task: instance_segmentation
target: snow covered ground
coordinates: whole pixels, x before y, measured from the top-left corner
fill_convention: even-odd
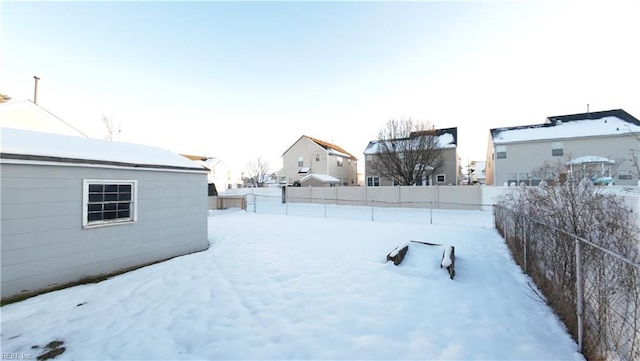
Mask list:
[[[552,311],[529,290],[526,278],[512,260],[504,243],[492,225],[492,213],[473,211],[435,211],[432,225],[423,210],[380,210],[388,219],[371,222],[369,207],[340,207],[342,218],[323,217],[324,207],[297,205],[299,211],[307,210],[306,216],[246,212],[237,210],[211,211],[209,222],[211,249],[126,273],[103,282],[45,294],[1,309],[2,355],[30,355],[33,360],[51,340],[64,341],[65,352],[55,359],[96,360],[256,359],[389,360],[584,360],[574,343]],[[439,266],[443,247],[411,243],[404,262],[398,266],[385,262],[387,253],[410,239],[455,245],[456,275],[454,280]]]

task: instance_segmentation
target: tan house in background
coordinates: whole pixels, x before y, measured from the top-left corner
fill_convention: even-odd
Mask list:
[[[459,158],[457,154],[457,127],[434,130],[441,148],[444,148],[445,168],[436,174],[428,175],[416,183],[416,186],[443,185],[457,185],[459,182]],[[373,165],[376,160],[379,140],[375,140],[370,142],[364,152],[365,158],[365,173],[364,177],[366,186],[397,186],[392,179],[388,179],[381,176],[375,171]]]
[[[281,176],[285,176],[289,185],[310,175],[329,176],[338,180],[338,185],[345,186],[357,186],[357,158],[339,146],[309,136],[303,135],[291,146],[283,153],[283,167]]]
[[[640,121],[622,109],[549,117],[541,124],[491,129],[486,160],[486,185],[536,185],[540,183],[540,177],[531,173],[546,162],[550,163],[559,162],[565,165],[568,173],[572,170],[588,168],[592,170],[591,175],[592,180],[607,179],[615,185],[636,185],[638,178],[637,163],[633,160],[632,152],[639,153]]]

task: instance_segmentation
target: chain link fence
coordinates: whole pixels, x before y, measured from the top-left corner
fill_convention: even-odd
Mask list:
[[[495,226],[504,238],[515,260],[530,277],[542,293],[541,298],[554,309],[578,344],[580,350],[588,360],[640,360],[640,243],[639,239],[623,239],[616,242],[605,242],[609,245],[627,245],[613,249],[604,247],[533,218],[500,206],[494,206],[494,216]],[[605,237],[618,237],[615,233]]]
[[[482,227],[493,227],[493,222],[490,211],[484,211],[478,210],[484,205],[471,205],[477,210],[469,210],[469,203],[416,201],[391,202],[372,200],[362,202],[358,205],[353,205],[354,201],[332,198],[301,198],[287,197],[287,202],[282,202],[282,197],[256,194],[246,194],[247,212],[296,216],[303,216],[352,220],[380,221],[414,223],[445,225],[457,226],[462,225],[468,225]]]

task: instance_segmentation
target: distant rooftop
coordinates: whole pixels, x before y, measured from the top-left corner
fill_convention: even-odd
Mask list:
[[[326,150],[328,154],[342,157],[354,160],[357,160],[357,157],[353,156],[353,155],[342,148],[340,146],[305,135],[302,135],[298,140],[305,138],[315,143]],[[293,145],[284,153],[286,154]]]
[[[303,136],[319,145],[325,149],[331,154],[340,156],[357,160],[357,158],[342,148],[334,144],[327,142],[308,136]]]
[[[47,110],[29,100],[16,101],[0,104],[0,126],[14,128],[45,132],[68,135],[87,137],[87,135],[64,121]]]
[[[640,132],[640,121],[622,109],[547,117],[546,123],[511,127],[495,128],[490,130],[494,144],[554,139],[562,139],[582,137],[609,136]]]
[[[457,144],[457,127],[447,128],[413,132],[411,133],[410,137],[421,135],[435,134],[438,138],[439,145],[443,148],[455,148]],[[375,154],[379,152],[378,147],[382,140],[373,140],[375,141],[370,141],[367,147],[363,153],[366,155],[369,154]]]

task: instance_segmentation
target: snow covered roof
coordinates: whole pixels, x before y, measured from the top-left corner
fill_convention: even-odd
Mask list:
[[[623,110],[619,109],[615,110],[548,117],[546,122],[542,124],[520,126],[514,127],[495,128],[490,130],[494,144],[499,144],[542,140],[621,135],[640,132],[640,121]]]
[[[301,139],[305,138],[315,143],[326,150],[328,154],[333,155],[339,156],[350,159],[357,160],[357,158],[342,148],[334,144],[317,139],[309,136],[303,135],[294,144],[294,145]],[[293,146],[289,147],[285,153],[286,155],[287,151]]]
[[[5,127],[22,129],[68,135],[87,137],[80,131],[40,106],[29,100],[18,101],[0,104],[0,127]]]
[[[457,126],[452,128],[448,128],[435,130],[438,137],[438,142],[440,147],[445,148],[455,148],[457,144]],[[380,140],[376,140],[369,142],[367,147],[363,153],[366,155],[379,153],[379,146],[381,142]],[[415,134],[420,135],[419,132],[414,132]],[[389,142],[389,140],[386,141]]]
[[[310,174],[300,179],[301,184],[302,183],[310,179],[315,179],[320,181],[324,183],[340,183],[340,180],[332,176],[324,174]]]
[[[205,168],[190,160],[171,151],[156,147],[143,145],[64,135],[27,130],[1,127],[0,132],[0,156],[3,160],[10,159],[72,163],[108,165],[115,166],[127,166],[153,168],[202,170],[206,172]]]

